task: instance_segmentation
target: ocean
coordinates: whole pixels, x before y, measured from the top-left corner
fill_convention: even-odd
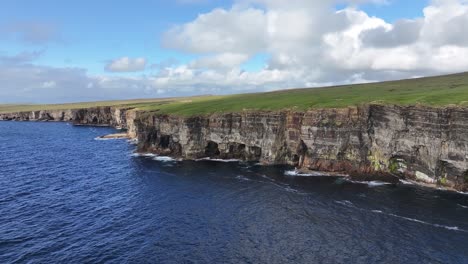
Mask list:
[[[290,166],[261,166],[255,163],[209,161],[182,161],[151,155],[134,155],[135,146],[126,140],[96,140],[99,136],[116,132],[111,128],[77,127],[64,123],[0,122],[0,263],[468,263],[468,194],[431,189],[409,184],[389,185],[377,182],[366,183],[352,182],[336,177],[297,174]]]

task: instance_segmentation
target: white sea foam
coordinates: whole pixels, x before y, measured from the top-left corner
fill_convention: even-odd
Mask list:
[[[401,216],[394,214],[386,214],[397,218],[404,219],[410,221],[432,226],[436,227],[443,228],[450,230],[460,231],[467,232],[467,231],[459,229],[459,227],[455,226],[447,226],[445,225],[435,224],[427,222],[417,219]]]
[[[369,210],[357,207],[350,201],[348,200],[339,200],[341,201],[336,201],[334,202],[348,207],[352,207],[362,211],[367,211],[378,214],[383,215],[384,215],[409,221],[434,227],[447,229],[447,230],[463,232],[468,233],[468,230],[461,229],[457,226],[451,226],[433,223],[432,223],[417,219],[403,216],[391,213],[387,213],[380,210]]]
[[[164,162],[172,162],[177,160],[171,157],[165,156],[155,156],[157,157],[153,157],[153,160]]]
[[[252,181],[250,179],[242,175],[237,175],[235,178],[242,181]]]
[[[355,181],[347,179],[347,181],[352,183],[359,184],[364,184],[369,186],[370,187],[374,187],[386,185],[390,185],[391,183],[384,182],[380,181]]]
[[[157,155],[156,154],[148,153],[134,153],[130,156],[135,157],[157,157]]]
[[[371,210],[371,212],[385,215],[401,219],[409,221],[426,225],[429,225],[434,227],[443,228],[449,230],[455,231],[468,232],[467,230],[460,229],[459,227],[455,226],[448,226],[446,225],[436,224],[428,222],[413,218],[401,216],[396,214],[388,213],[386,213],[380,210]]]
[[[379,181],[371,181],[367,183],[368,185],[372,187],[379,186],[388,185],[392,183],[383,182]]]
[[[205,158],[196,159],[196,161],[205,161],[222,162],[239,162],[242,160],[236,159],[216,159],[208,158],[209,157]]]
[[[302,173],[296,170],[289,170],[284,172],[284,175],[289,176],[304,177],[321,176],[325,176],[325,174],[319,173],[318,172],[314,173]]]
[[[402,180],[400,180],[400,183],[407,185],[414,185],[414,183],[410,181]]]
[[[99,141],[115,140],[121,140],[126,138],[109,138],[97,137],[93,139]]]
[[[460,205],[462,204],[456,204],[459,206],[465,209],[468,209],[468,206]]]
[[[354,205],[351,201],[347,200],[343,200],[341,201],[335,201],[335,203],[336,203],[350,207],[354,207]]]

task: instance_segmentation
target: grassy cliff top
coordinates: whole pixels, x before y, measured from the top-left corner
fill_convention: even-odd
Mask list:
[[[77,103],[59,104],[0,104],[0,113],[7,113],[28,111],[47,110],[53,110],[76,109],[89,108],[93,107],[108,106],[133,106],[137,107],[141,105],[153,105],[167,103],[173,101],[174,99],[169,98],[165,99],[142,99],[128,100],[108,101],[86,102]]]
[[[468,72],[450,75],[385,82],[330,87],[297,89],[286,90],[264,93],[243,94],[222,96],[207,96],[164,99],[157,99],[101,102],[57,105],[0,105],[0,112],[4,112],[80,108],[98,106],[117,106],[124,105],[136,107],[142,110],[153,111],[166,114],[174,114],[187,116],[213,113],[232,112],[251,110],[275,110],[286,109],[305,110],[311,108],[338,108],[373,103],[405,105],[412,105],[419,104],[433,106],[445,106],[449,105],[468,106]]]

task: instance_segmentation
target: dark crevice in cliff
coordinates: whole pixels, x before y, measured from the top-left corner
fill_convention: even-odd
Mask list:
[[[162,149],[166,149],[169,148],[171,139],[171,136],[167,135],[161,135],[160,139],[159,140],[159,147],[164,148]]]
[[[261,159],[262,153],[262,149],[260,147],[254,146],[250,146],[249,149],[249,155],[247,159],[245,160],[250,160],[257,161]]]
[[[215,158],[219,156],[220,155],[220,151],[217,143],[212,141],[208,141],[207,145],[205,148],[205,153],[206,157]]]

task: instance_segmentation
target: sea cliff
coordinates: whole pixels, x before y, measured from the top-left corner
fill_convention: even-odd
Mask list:
[[[121,107],[100,107],[81,109],[25,112],[0,114],[0,120],[35,121],[65,121],[80,125],[112,126],[127,129],[130,137],[138,139],[138,152],[147,152],[187,159],[209,158],[224,159],[237,159],[249,161],[258,161],[264,164],[291,164],[302,170],[315,170],[366,176],[384,175],[390,180],[407,179],[467,191],[468,184],[468,108],[458,107],[438,107],[386,105],[370,104],[357,107],[316,109],[305,111],[247,111],[235,113],[212,114],[186,117],[182,116],[162,114]]]

